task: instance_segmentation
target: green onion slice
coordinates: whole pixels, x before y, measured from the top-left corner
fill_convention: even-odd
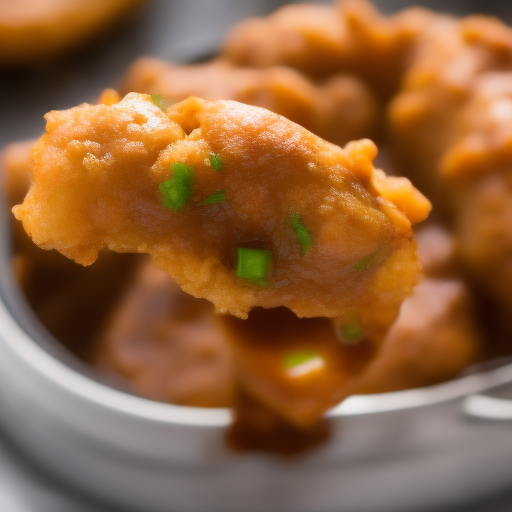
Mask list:
[[[271,261],[272,255],[271,251],[247,248],[238,248],[238,256],[236,270],[236,275],[240,278],[250,281],[252,283],[264,288],[268,287],[269,283],[267,277],[268,267]]]
[[[220,172],[221,171],[223,166],[222,159],[221,155],[211,154],[209,158],[211,166],[216,172]]]
[[[176,162],[171,165],[171,169],[174,174],[172,178],[160,184],[159,187],[162,197],[162,203],[165,208],[178,212],[190,199],[192,197],[194,181],[194,170],[193,166],[187,165],[182,162]]]
[[[302,247],[301,252],[303,256],[312,244],[312,238],[301,217],[298,213],[290,214],[290,222],[293,228]]]
[[[321,369],[325,363],[323,358],[317,352],[295,352],[287,355],[284,361],[284,366],[290,376],[295,377],[299,377]]]
[[[344,344],[353,345],[357,344],[361,340],[363,332],[361,325],[358,323],[353,323],[349,324],[343,325],[337,329],[337,333],[338,337]]]
[[[221,202],[225,200],[225,194],[223,190],[218,190],[201,203],[203,205],[207,205]]]
[[[354,269],[358,272],[360,272],[366,269],[367,268],[372,266],[375,261],[378,252],[374,252],[364,257],[360,260],[354,265]]]
[[[164,112],[166,112],[167,109],[165,104],[160,95],[158,94],[152,94],[151,97],[152,102],[159,108]]]

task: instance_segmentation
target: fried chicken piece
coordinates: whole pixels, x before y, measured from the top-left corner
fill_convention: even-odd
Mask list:
[[[381,352],[362,374],[352,390],[352,394],[383,393],[425,386],[449,380],[466,368],[480,359],[480,338],[479,331],[472,316],[473,306],[468,289],[461,280],[453,280],[426,278],[416,286],[411,297],[405,300],[397,320],[390,330],[382,345]]]
[[[393,16],[383,18],[370,3],[362,0],[337,2],[333,5],[304,4],[283,6],[269,17],[248,20],[238,24],[228,36],[224,44],[223,55],[237,65],[260,67],[283,65],[293,67],[312,77],[323,78],[334,74],[350,72],[364,79],[381,96],[388,97],[397,89],[406,66],[408,55],[418,34],[437,15],[421,8],[406,9]]]
[[[50,57],[55,54],[59,54],[93,37],[134,9],[137,5],[141,4],[141,0],[110,0],[106,2],[102,0],[36,0],[19,2],[6,0],[1,0],[0,5],[0,63],[5,64],[16,64],[35,63],[38,59]]]
[[[121,252],[149,252],[158,266],[170,273],[187,293],[213,301],[217,311],[245,318],[252,307],[287,307],[299,315],[333,317],[339,330],[357,324],[370,342],[378,344],[395,318],[402,300],[410,293],[420,270],[409,218],[418,221],[426,216],[431,204],[405,180],[387,177],[371,165],[377,149],[369,140],[351,143],[343,150],[328,143],[286,119],[265,110],[232,102],[207,102],[192,98],[163,112],[145,95],[130,94],[119,104],[91,106],[85,104],[70,110],[48,114],[47,132],[37,145],[32,158],[33,185],[23,204],[13,210],[37,245],[55,249],[85,265],[93,263],[102,247]]]
[[[364,393],[381,393],[429,385],[453,378],[468,366],[482,358],[482,337],[475,318],[475,307],[470,291],[461,278],[454,240],[439,226],[429,226],[418,233],[420,253],[426,276],[403,303],[398,317],[377,349],[367,343],[358,329],[347,330],[345,337],[336,336],[324,318],[298,319],[285,309],[267,310],[259,309],[253,310],[245,321],[230,317],[222,318],[228,341],[232,348],[240,387],[244,395],[271,410],[273,414],[300,429],[306,430],[316,425],[326,410],[336,405],[349,395]],[[243,425],[248,418],[239,418]]]
[[[231,100],[268,109],[297,123],[321,137],[341,146],[352,140],[373,136],[377,131],[380,111],[377,100],[367,86],[355,77],[337,75],[317,85],[293,69],[277,66],[266,69],[240,68],[224,60],[216,60],[202,64],[178,66],[157,59],[141,58],[133,64],[123,82],[121,93],[137,92],[160,95],[167,106],[193,96],[209,100]]]

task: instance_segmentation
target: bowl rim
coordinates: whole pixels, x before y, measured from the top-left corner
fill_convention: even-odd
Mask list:
[[[98,407],[113,410],[126,416],[158,423],[212,428],[227,427],[232,421],[231,409],[226,408],[207,408],[180,406],[151,400],[124,392],[97,381],[72,368],[49,353],[26,333],[13,317],[4,302],[0,299],[0,341],[10,350],[12,354],[54,385]],[[432,386],[382,394],[352,396],[327,412],[327,416],[332,418],[392,412],[434,405],[475,394],[490,388],[512,382],[512,363],[493,370],[485,371]]]

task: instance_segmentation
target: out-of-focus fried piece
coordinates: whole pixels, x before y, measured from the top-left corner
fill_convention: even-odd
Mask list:
[[[402,300],[410,293],[420,270],[408,215],[416,221],[426,216],[431,205],[410,186],[407,200],[400,194],[399,210],[386,196],[385,178],[371,165],[377,149],[369,140],[350,144],[343,150],[328,143],[295,124],[269,111],[232,102],[206,102],[193,98],[163,112],[145,95],[131,94],[112,107],[83,105],[70,110],[48,114],[47,132],[36,147],[33,157],[33,184],[24,203],[13,210],[35,242],[46,248],[55,248],[84,265],[92,263],[103,246],[121,252],[150,252],[158,265],[170,273],[186,292],[209,299],[219,312],[245,317],[251,308],[285,306],[301,316],[334,316],[339,329],[358,324],[367,340],[380,341],[395,318]],[[185,187],[188,201],[177,209],[172,201]],[[206,204],[220,189],[222,196],[218,203]],[[161,185],[169,182],[171,195]]]
[[[35,62],[39,59],[63,53],[103,31],[114,22],[125,16],[143,0],[46,0],[16,1],[2,0],[0,4],[0,63],[16,65]]]
[[[512,214],[512,180],[510,173],[512,162],[512,89],[510,85],[512,60],[512,30],[496,19],[473,16],[459,20],[445,18],[432,25],[419,39],[418,48],[406,77],[403,90],[392,103],[390,109],[390,120],[398,153],[415,181],[433,200],[437,207],[442,206],[450,215],[459,244],[463,263],[473,279],[497,301],[506,321],[510,323],[508,312],[512,306],[512,274],[510,262],[512,243],[509,226]]]
[[[336,405],[350,394],[351,387],[375,354],[375,347],[365,341],[363,335],[354,327],[340,340],[327,318],[298,318],[285,308],[267,310],[259,308],[252,311],[246,321],[231,317],[220,318],[233,353],[238,385],[242,391],[289,423],[303,429],[312,428],[328,409]]]
[[[206,100],[234,100],[243,103],[266,108],[299,124],[322,138],[339,145],[343,145],[352,140],[374,136],[379,122],[379,105],[373,94],[360,80],[349,76],[337,75],[317,85],[293,69],[277,66],[266,69],[238,68],[224,59],[196,65],[178,66],[156,59],[144,58],[136,61],[129,70],[121,88],[122,93],[136,92],[160,95],[167,106],[193,96],[201,97]]]
[[[383,343],[379,354],[360,377],[352,390],[353,394],[378,393],[395,391],[434,384],[453,378],[467,367],[478,361],[481,356],[481,339],[478,327],[474,318],[474,310],[468,289],[461,280],[426,278],[414,290],[412,296],[405,300],[398,317]]]
[[[2,177],[3,185],[3,190],[6,195],[8,203],[11,207],[22,202],[30,186],[30,177],[29,166],[30,154],[37,140],[29,140],[10,144],[3,150],[0,156],[0,166],[4,172]]]
[[[148,398],[182,405],[204,407],[227,407],[233,405],[235,385],[230,351],[218,325],[218,320],[210,303],[202,299],[196,299],[183,292],[168,274],[148,264],[144,264],[138,270],[128,291],[111,316],[96,344],[93,362],[99,369],[111,374],[123,377],[136,392]]]
[[[412,295],[404,301],[398,317],[385,339],[378,355],[362,374],[353,389],[352,393],[382,393],[430,385],[453,378],[467,367],[477,362],[483,355],[483,344],[482,333],[476,319],[476,310],[471,292],[460,276],[461,272],[455,240],[443,229],[435,224],[419,229],[417,236],[420,258],[426,278],[415,287]]]
[[[436,204],[452,214],[457,207],[456,192],[447,179],[462,174],[466,176],[474,173],[476,168],[489,169],[489,160],[483,162],[491,153],[499,158],[498,146],[503,145],[510,136],[510,129],[506,127],[507,79],[508,73],[500,73],[512,65],[512,31],[498,20],[475,16],[458,20],[448,17],[440,17],[425,30],[418,39],[414,53],[399,93],[390,104],[389,111],[390,127],[396,153],[414,181]]]
[[[324,77],[342,72],[352,72],[363,78],[385,98],[398,88],[408,57],[416,36],[436,15],[420,8],[407,9],[387,18],[381,16],[370,3],[362,0],[349,0],[330,5],[305,4],[284,6],[267,18],[253,19],[238,24],[227,38],[224,46],[223,55],[236,64],[263,67],[286,65],[300,70],[309,76]]]
[[[227,434],[227,441],[230,448],[235,450],[244,452],[251,451],[275,453],[286,456],[296,456],[320,446],[327,441],[330,435],[330,426],[326,420],[322,419],[308,428],[298,428],[285,420],[282,416],[245,393],[240,391],[235,398],[234,409],[235,419]]]

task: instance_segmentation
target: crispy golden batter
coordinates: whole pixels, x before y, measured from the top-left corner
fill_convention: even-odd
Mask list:
[[[44,0],[20,1],[0,0],[0,62],[9,64],[32,63],[43,57],[47,57],[61,53],[96,35],[128,11],[132,10],[142,0]]]
[[[417,35],[436,15],[426,10],[417,8],[407,9],[387,18],[381,16],[370,3],[362,0],[351,0],[329,5],[306,4],[284,6],[267,18],[251,19],[238,24],[227,38],[222,55],[238,65],[265,67],[277,65],[288,65],[314,77],[324,77],[343,72],[353,72],[365,80],[385,98],[397,89],[406,65],[408,55]]]
[[[123,93],[133,92],[159,94],[167,106],[195,95],[207,100],[232,100],[268,109],[297,123],[321,137],[341,146],[352,140],[373,136],[377,130],[380,111],[377,100],[367,86],[353,76],[337,75],[317,85],[293,69],[277,66],[266,69],[240,68],[224,60],[218,60],[198,65],[178,66],[156,59],[144,58],[136,61],[131,67],[121,87]]]
[[[369,140],[351,144],[343,151],[281,117],[267,111],[233,102],[206,102],[192,98],[162,113],[145,95],[132,94],[111,107],[86,105],[48,115],[47,133],[37,145],[32,157],[33,185],[24,203],[13,210],[35,242],[46,248],[54,248],[83,264],[93,263],[101,247],[122,252],[149,252],[160,267],[168,271],[186,292],[213,301],[218,311],[246,317],[250,308],[286,306],[300,316],[335,316],[337,325],[360,323],[368,340],[379,342],[396,316],[402,300],[409,294],[420,270],[408,215],[416,221],[426,216],[431,205],[407,183],[400,180],[398,188],[407,192],[398,202],[404,213],[386,198],[386,179],[371,166],[377,149]],[[179,162],[195,167],[195,178],[191,200],[178,212],[165,209],[157,185],[173,177],[172,165]],[[236,253],[239,247],[271,250],[272,256],[266,288],[235,276]],[[314,242],[304,255],[290,220],[290,216],[299,213]],[[225,201],[211,205],[200,204],[219,189],[225,192]],[[222,158],[222,172],[214,172],[209,159],[212,153]]]

